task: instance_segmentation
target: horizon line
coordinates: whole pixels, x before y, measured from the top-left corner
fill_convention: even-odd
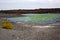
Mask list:
[[[0,9],[1,10],[29,10],[40,9],[60,9],[60,8],[18,8],[20,9],[16,8],[14,9]]]

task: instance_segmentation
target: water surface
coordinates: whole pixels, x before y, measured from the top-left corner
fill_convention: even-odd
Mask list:
[[[18,22],[26,22],[39,23],[52,23],[58,21],[60,21],[60,14],[21,14],[23,15],[19,17],[9,18],[8,19],[8,20]]]

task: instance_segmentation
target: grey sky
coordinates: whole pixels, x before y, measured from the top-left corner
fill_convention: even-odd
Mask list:
[[[0,0],[0,10],[7,9],[31,9],[34,8],[32,9],[37,8],[60,8],[60,0]]]

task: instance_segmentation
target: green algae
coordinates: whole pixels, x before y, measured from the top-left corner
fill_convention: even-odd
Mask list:
[[[50,20],[58,18],[60,18],[59,14],[37,14],[33,15],[29,18],[33,21],[37,21],[42,20]]]
[[[25,15],[28,17],[20,17],[12,18],[8,18],[9,20],[18,21],[39,21],[50,20],[58,18],[60,18],[60,14],[30,14],[30,16]]]

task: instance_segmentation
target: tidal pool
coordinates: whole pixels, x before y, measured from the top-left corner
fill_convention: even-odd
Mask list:
[[[16,22],[25,22],[38,23],[42,23],[40,24],[47,23],[53,23],[57,21],[60,21],[60,14],[22,14],[23,16],[12,18],[7,18],[8,20]]]

